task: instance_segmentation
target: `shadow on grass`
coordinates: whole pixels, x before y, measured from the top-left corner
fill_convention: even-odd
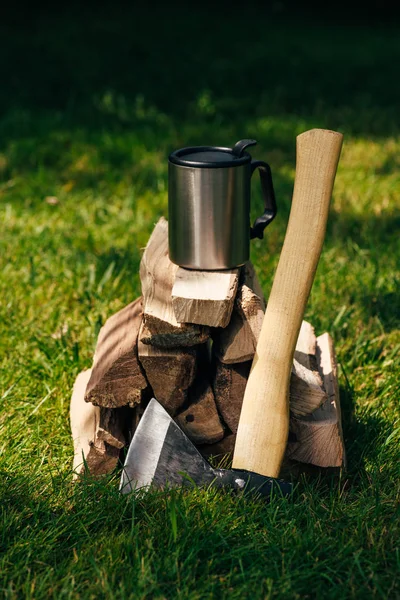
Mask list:
[[[196,143],[201,134],[195,124],[199,120],[217,126],[237,127],[241,122],[262,118],[295,116],[299,120],[365,135],[391,135],[398,130],[397,110],[400,94],[397,72],[400,52],[396,28],[356,27],[336,24],[328,26],[290,8],[280,16],[268,5],[257,3],[256,11],[227,9],[225,5],[193,7],[189,12],[174,4],[151,6],[124,3],[89,5],[70,4],[55,8],[28,10],[25,20],[18,19],[15,13],[0,26],[4,50],[0,59],[1,80],[12,82],[0,94],[0,105],[4,112],[12,111],[20,131],[32,127],[28,111],[57,111],[61,122],[73,122],[89,129],[126,125],[135,121],[134,114],[143,114],[150,106],[179,124],[186,120],[193,122],[191,140]]]
[[[383,448],[384,442],[394,430],[395,425],[383,417],[366,413],[359,417],[356,413],[355,393],[349,388],[340,386],[340,392],[343,432],[347,461],[347,468],[343,479],[353,488],[365,488],[365,480],[370,478],[371,464],[374,471],[379,471],[380,460],[384,451]]]

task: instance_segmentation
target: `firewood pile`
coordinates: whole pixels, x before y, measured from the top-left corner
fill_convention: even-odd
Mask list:
[[[168,259],[168,222],[162,218],[155,227],[144,252],[139,269],[143,295],[109,318],[99,333],[92,368],[79,374],[75,382],[71,400],[71,427],[74,446],[74,477],[88,471],[94,476],[113,471],[124,447],[128,446],[148,402],[154,396],[175,420],[204,456],[223,456],[233,451],[243,397],[265,311],[265,300],[253,266],[250,262],[240,268],[227,271],[191,271],[178,267]],[[320,467],[339,467],[345,464],[336,363],[332,340],[328,333],[316,337],[312,325],[304,321],[301,328],[294,357],[290,385],[290,430],[285,464],[308,464]]]

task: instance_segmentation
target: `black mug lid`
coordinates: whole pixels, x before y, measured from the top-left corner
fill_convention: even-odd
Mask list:
[[[169,155],[169,161],[175,164],[182,166],[204,168],[221,168],[238,166],[251,162],[251,155],[244,151],[247,146],[256,144],[255,140],[243,140],[234,145],[234,149],[225,147],[205,146],[189,147],[180,149],[173,152]]]

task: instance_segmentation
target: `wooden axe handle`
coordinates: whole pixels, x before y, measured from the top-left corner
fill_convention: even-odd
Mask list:
[[[286,235],[269,299],[251,371],[246,388],[239,423],[232,467],[250,470],[266,476],[278,477],[287,443],[289,420],[289,382],[294,352],[305,309],[318,263],[324,239],[331,195],[343,139],[342,134],[327,130],[313,129],[298,136],[296,142],[296,173],[292,204]]]

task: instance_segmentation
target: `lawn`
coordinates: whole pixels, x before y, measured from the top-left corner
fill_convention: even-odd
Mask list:
[[[35,13],[31,6],[23,23],[16,12],[1,22],[0,87],[0,352],[2,367],[0,374],[0,505],[1,515],[0,596],[6,599],[83,598],[87,599],[330,598],[400,598],[399,510],[400,384],[400,128],[399,29],[393,25],[380,26],[331,24],[263,9],[226,11],[223,7],[186,12],[173,8],[97,7],[72,5],[55,12]],[[319,334],[329,330],[337,348],[348,470],[340,475],[302,476],[291,500],[275,498],[271,504],[207,490],[150,493],[133,499],[118,495],[118,472],[103,479],[72,484],[72,445],[69,427],[69,402],[75,375],[90,366],[99,329],[108,317],[141,294],[138,273],[141,251],[159,217],[167,214],[167,156],[174,148],[199,144],[233,145],[240,138],[253,137],[260,142],[251,154],[271,164],[279,212],[264,239],[252,242],[252,259],[267,296],[286,228],[294,179],[296,135],[315,126],[342,131],[345,139],[334,190],[326,241],[306,314]],[[253,216],[260,212],[261,194],[253,184]]]

